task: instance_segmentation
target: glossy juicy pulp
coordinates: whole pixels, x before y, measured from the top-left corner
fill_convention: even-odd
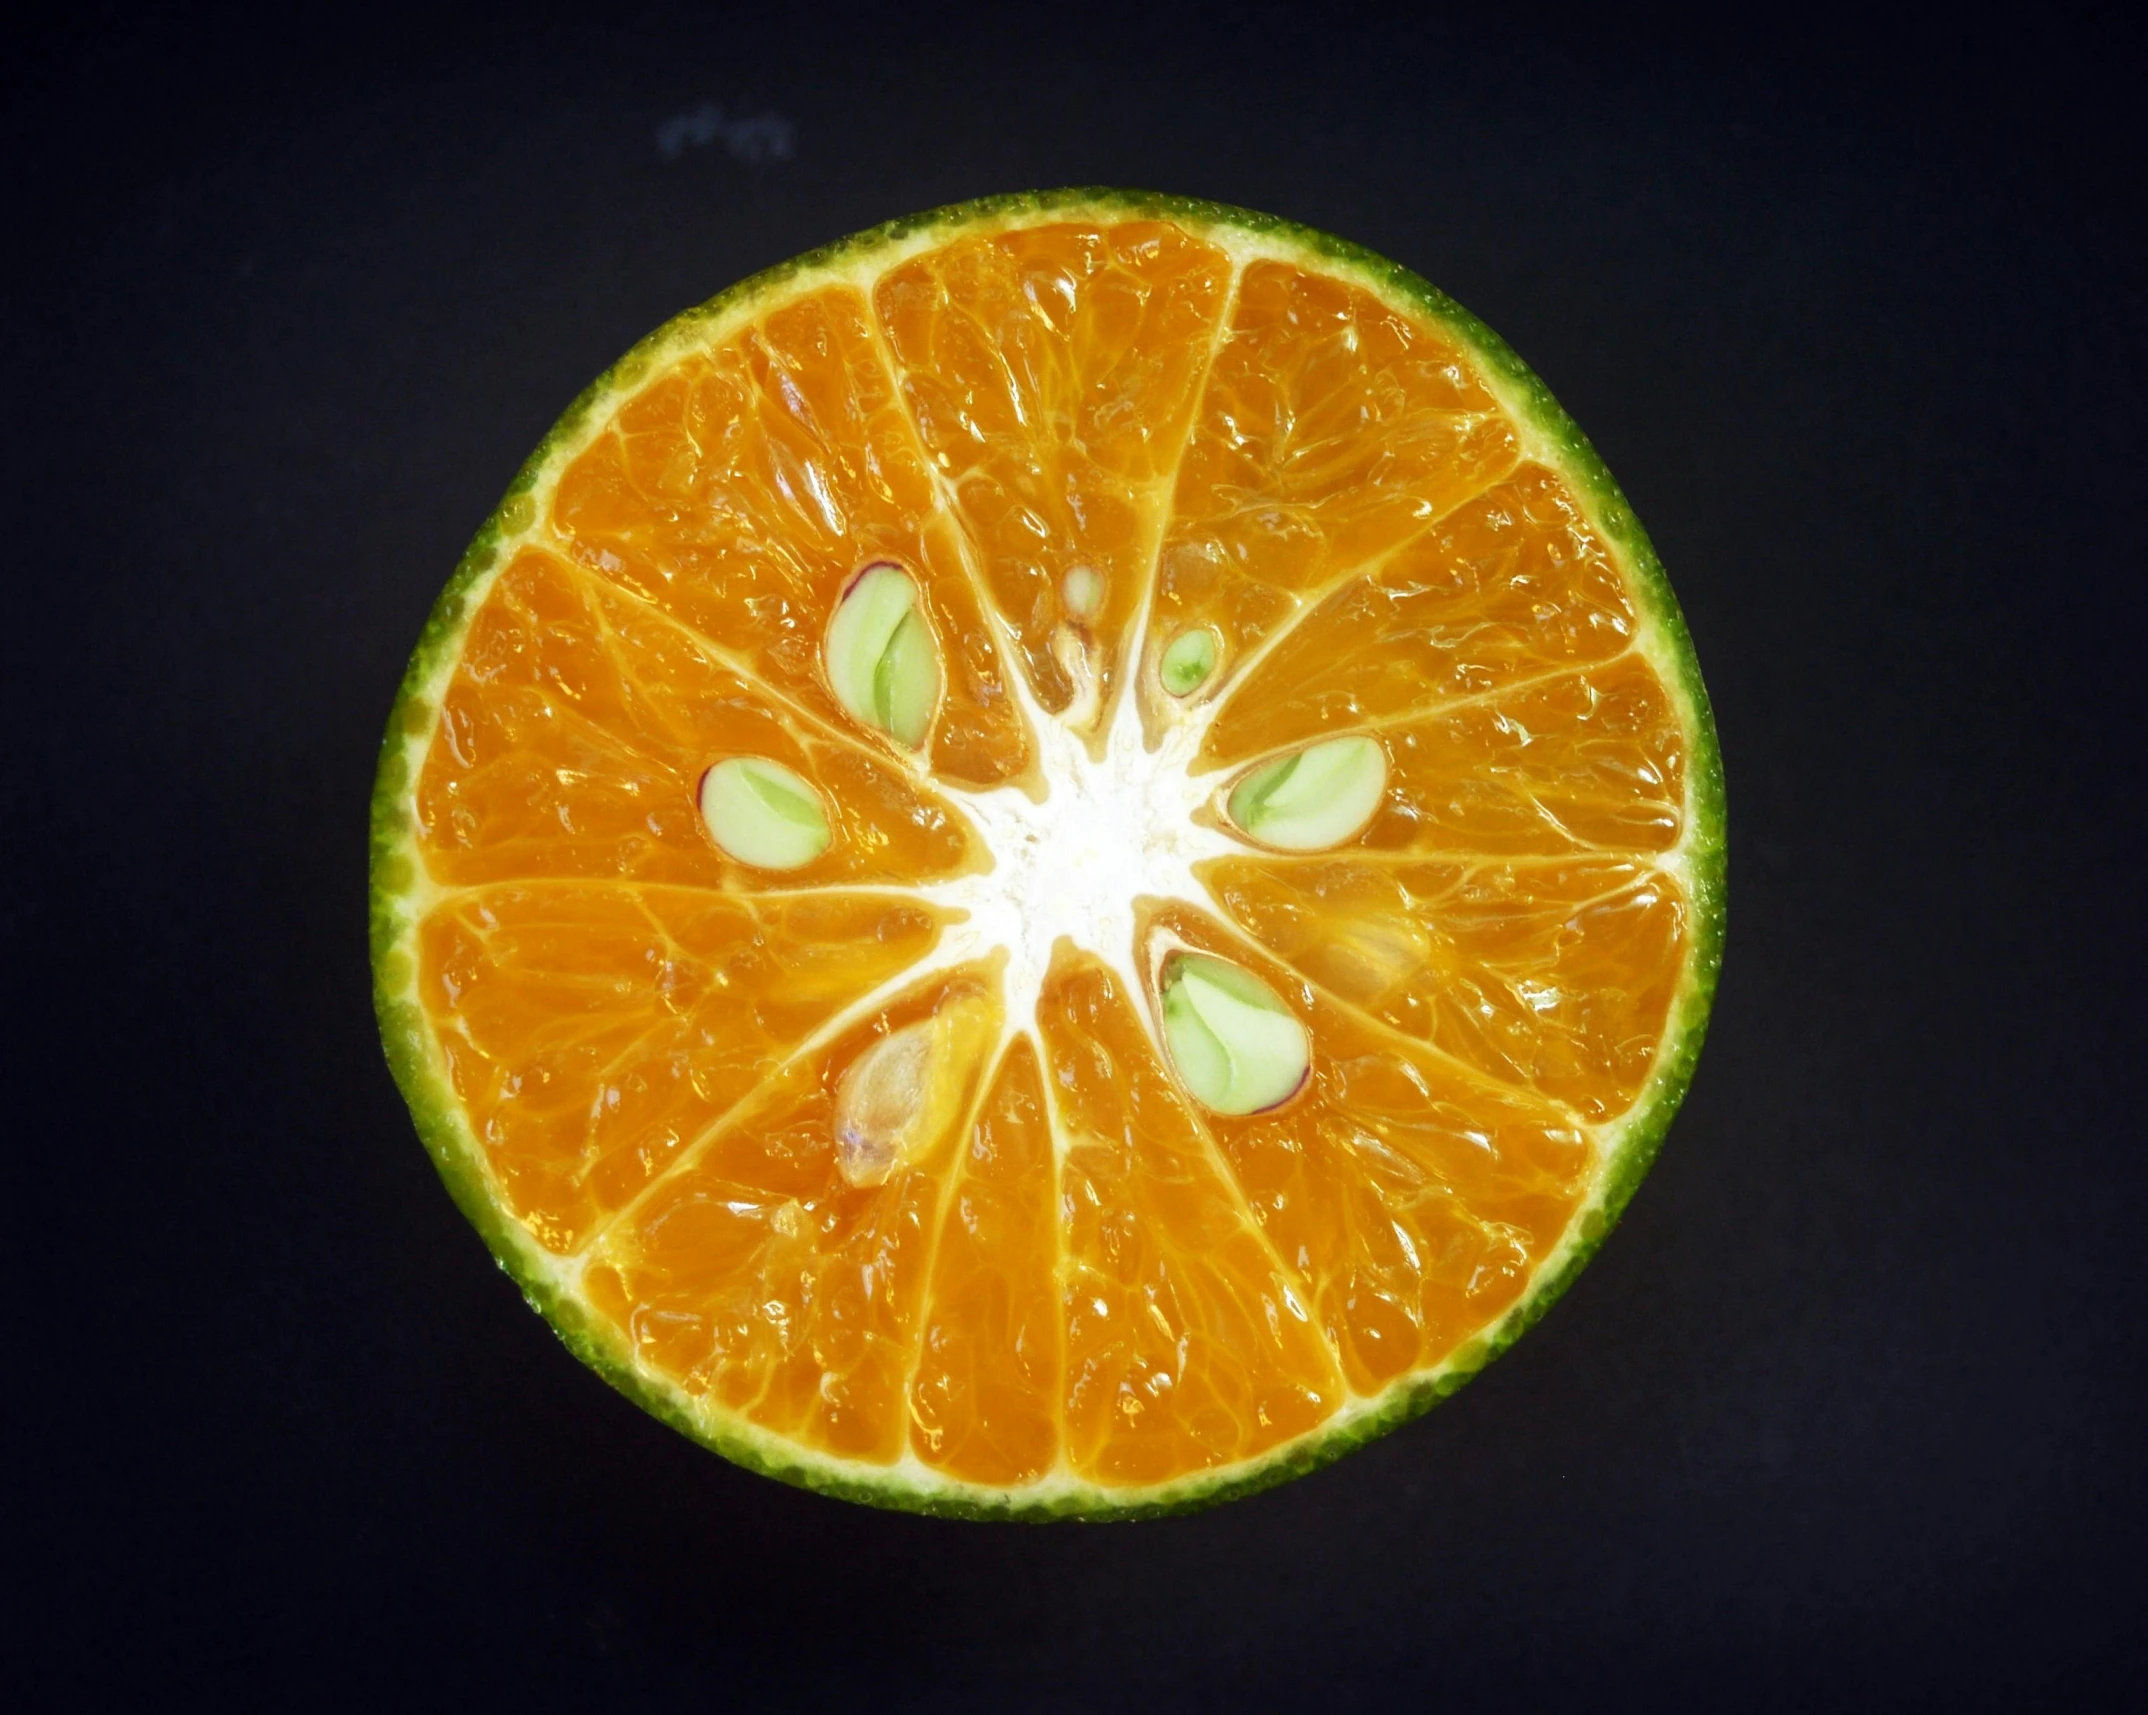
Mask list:
[[[827,611],[861,566],[887,557],[915,570],[941,646],[949,687],[931,758],[944,779],[991,785],[1021,774],[1029,761],[1028,740],[961,558],[965,551],[890,375],[866,300],[854,290],[828,288],[774,310],[740,337],[682,359],[628,402],[560,477],[550,521],[573,560],[691,627],[779,693],[840,724],[844,718],[820,671],[819,654]]]
[[[1543,1092],[1596,1123],[1625,1112],[1639,1095],[1664,1032],[1691,930],[1689,903],[1671,876],[1642,860],[1379,862],[1345,856],[1294,861],[1265,858],[1215,860],[1203,876],[1225,913],[1293,969],[1339,1000],[1504,1082]]]
[[[1459,338],[1344,281],[1145,220],[962,234],[848,282],[803,288],[720,337],[677,345],[599,412],[538,491],[539,511],[472,618],[413,787],[419,996],[501,1204],[557,1262],[557,1278],[677,1393],[805,1455],[996,1490],[1069,1483],[1126,1491],[1260,1459],[1466,1350],[1519,1301],[1600,1183],[1605,1142],[1657,1066],[1698,933],[1683,867],[1692,740],[1649,652],[1635,585],[1559,473],[1533,459]],[[834,1110],[843,1073],[884,1036],[944,1008],[1003,1005],[994,958],[947,964],[954,917],[928,890],[988,864],[964,794],[1013,779],[1043,785],[1011,675],[1046,709],[1098,721],[1132,675],[1146,728],[1206,722],[1195,767],[1225,785],[1257,761],[1345,731],[1372,734],[1389,759],[1381,810],[1337,851],[1209,859],[1198,900],[1142,905],[1138,948],[1059,948],[1036,1007],[958,1067],[960,1122],[870,1186],[841,1173]],[[1225,1118],[1190,1101],[1167,1060],[1142,972],[1170,945],[1213,953],[1261,976],[1308,1027],[1314,1060],[1303,1089],[1271,1112]],[[843,714],[819,661],[829,611],[860,567],[887,557],[915,577],[945,665],[943,704],[917,757]],[[753,871],[714,845],[695,807],[702,772],[732,754],[773,758],[815,788],[831,822],[827,851],[794,872]],[[1156,652],[1187,625],[1213,626],[1221,648],[1213,682],[1177,701],[1150,683]],[[1069,610],[1066,578],[1085,566],[1102,580],[1094,613]]]
[[[1524,681],[1610,660],[1632,648],[1639,618],[1620,572],[1556,475],[1531,463],[1452,508],[1424,529],[1318,592],[1312,609],[1267,652],[1260,674],[1261,696],[1234,696],[1222,706],[1205,742],[1208,758],[1227,761],[1352,727],[1403,720]]]
[[[1157,914],[1156,926],[1196,948],[1246,964],[1289,1000],[1309,1024],[1315,1057],[1306,1088],[1294,1100],[1264,1114],[1204,1118],[1271,1248],[1296,1282],[1353,1388],[1368,1395],[1401,1373],[1444,1358],[1518,1299],[1535,1267],[1558,1244],[1589,1186],[1596,1151],[1575,1117],[1541,1095],[1497,1081],[1370,1021],[1280,963],[1268,961],[1192,909],[1173,906]]]
[[[601,1221],[679,1161],[682,1151],[752,1094],[842,1008],[917,962],[936,942],[943,916],[916,901],[867,895],[738,896],[700,888],[532,879],[461,890],[427,914],[420,929],[422,997],[440,1040],[452,1084],[514,1213],[547,1249],[564,1254],[579,1249]]]
[[[916,885],[978,867],[985,861],[966,820],[942,794],[723,664],[705,641],[553,555],[526,548],[503,573],[470,628],[462,659],[441,706],[438,733],[419,778],[415,806],[428,871],[441,884],[579,876],[749,889],[765,885],[761,873],[733,862],[709,836],[696,806],[700,776],[728,756],[764,756],[786,764],[816,787],[837,835],[821,858],[783,877],[787,887],[856,882]]]
[[[591,1301],[621,1324],[645,1363],[780,1436],[853,1458],[887,1463],[903,1452],[908,1418],[904,1393],[913,1370],[945,1183],[972,1120],[987,1068],[980,1060],[957,1069],[964,1084],[961,1124],[877,1187],[855,1188],[837,1170],[834,1107],[841,1073],[876,1040],[953,1002],[994,1002],[997,986],[986,969],[965,968],[915,990],[874,1018],[839,1035],[819,1053],[794,1059],[763,1080],[753,1102],[705,1137],[691,1155],[599,1235],[584,1277]]]
[[[1336,1364],[1287,1268],[1156,1057],[1129,995],[1095,957],[1079,955],[1056,966],[1039,1003],[1039,1017],[1066,1142],[1061,1174],[1067,1378],[1064,1399],[1069,1462],[1081,1475],[1109,1483],[1147,1483],[1250,1458],[1316,1426],[1344,1401]]]
[[[1063,651],[1095,638],[1100,710],[1108,708],[1121,671],[1118,658],[1149,587],[1156,541],[1231,275],[1226,253],[1164,223],[1117,226],[1057,226],[957,242],[891,269],[873,293],[924,445],[945,475],[976,548],[986,585],[1046,710],[1064,711],[1078,692]],[[1066,578],[1081,566],[1101,577],[1101,606],[1087,615],[1068,609]]]
[[[957,1479],[993,1487],[1031,1482],[1050,1473],[1059,1455],[1064,1343],[1055,1153],[1038,1053],[1025,1036],[1010,1045],[964,1149],[952,1165],[910,1399],[913,1447],[919,1459]]]
[[[1171,518],[1159,556],[1153,636],[1161,643],[1187,624],[1213,623],[1238,655],[1252,650],[1295,609],[1296,599],[1394,549],[1517,464],[1519,439],[1459,344],[1343,282],[1277,262],[1253,262],[1242,271],[1228,328],[1215,353],[1175,488]]]

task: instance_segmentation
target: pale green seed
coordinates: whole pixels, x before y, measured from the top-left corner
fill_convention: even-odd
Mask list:
[[[884,562],[867,569],[849,586],[831,619],[824,643],[824,664],[832,690],[841,706],[857,720],[890,734],[907,747],[916,748],[928,733],[941,688],[937,645],[920,606],[916,585],[900,567]]]
[[[1302,1086],[1310,1063],[1310,1041],[1301,1021],[1264,983],[1239,967],[1205,955],[1173,954],[1163,971],[1161,996],[1165,1038],[1181,1081],[1202,1105],[1222,1115],[1245,1115],[1276,1106]]]
[[[939,694],[940,682],[937,654],[930,629],[920,612],[912,611],[897,629],[875,678],[876,714],[880,724],[907,747],[916,748],[925,738]]]
[[[1206,628],[1195,628],[1180,633],[1164,651],[1159,666],[1159,675],[1166,691],[1176,697],[1187,696],[1205,682],[1215,667],[1218,655],[1215,634]]]
[[[1335,846],[1362,830],[1378,808],[1385,792],[1388,763],[1384,749],[1371,737],[1356,735],[1325,741],[1255,770],[1233,789],[1226,804],[1231,821],[1260,843],[1284,850],[1309,851]]]
[[[708,769],[700,786],[700,811],[713,839],[734,860],[759,868],[788,871],[810,863],[827,849],[831,836],[827,817],[815,789],[792,769],[764,757],[732,757]]]

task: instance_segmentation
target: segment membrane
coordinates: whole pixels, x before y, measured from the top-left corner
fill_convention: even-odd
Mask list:
[[[1301,1011],[1314,1044],[1313,1068],[1302,1096],[1270,1112],[1242,1117],[1212,1116],[1207,1123],[1272,1248],[1292,1270],[1317,1323],[1356,1393],[1371,1394],[1404,1372],[1439,1362],[1511,1307],[1566,1229],[1590,1187],[1593,1148],[1571,1119],[1543,1099],[1495,1084],[1448,1059],[1373,1027],[1185,907],[1158,911],[1152,923],[1194,946],[1245,963]]]
[[[842,727],[851,723],[827,688],[817,653],[827,620],[850,577],[872,560],[891,559],[916,573],[946,659],[947,697],[931,752],[936,770],[949,779],[990,786],[1023,772],[1029,744],[962,561],[957,526],[941,507],[913,427],[880,357],[864,297],[850,288],[828,288],[793,301],[707,353],[685,356],[627,401],[560,477],[550,521],[572,558],[697,630],[775,689]]]
[[[1245,266],[1226,337],[1217,352],[1176,483],[1172,518],[1161,549],[1151,637],[1166,639],[1188,624],[1214,622],[1241,658],[1308,594],[1395,548],[1515,466],[1519,442],[1457,343],[1423,324],[1409,321],[1362,290],[1277,261]]]
[[[1219,709],[1203,753],[1224,763],[1359,725],[1414,715],[1554,669],[1599,663],[1623,652],[1632,642],[1638,617],[1616,566],[1565,485],[1541,466],[1530,465],[1448,514],[1381,564],[1330,593],[1289,630]]]
[[[1011,1044],[956,1167],[944,1206],[917,1369],[910,1386],[911,1448],[921,1460],[957,1479],[991,1485],[1027,1483],[1050,1471],[1059,1454],[1063,1351],[1054,1149],[1040,1066],[1032,1040],[1024,1035]]]
[[[972,965],[933,981],[785,1069],[601,1237],[585,1276],[591,1300],[626,1333],[639,1359],[699,1398],[736,1411],[783,1437],[843,1457],[884,1464],[901,1456],[908,1422],[906,1383],[915,1362],[941,1190],[981,1092],[985,1065],[970,1061],[962,1124],[929,1154],[901,1163],[881,1184],[854,1187],[840,1173],[836,1151],[836,1107],[842,1074],[875,1042],[946,1007],[981,1001],[997,1006],[998,984],[989,970]]]
[[[419,928],[421,996],[442,1049],[450,1079],[511,1210],[548,1249],[565,1254],[673,1163],[692,1139],[753,1090],[781,1059],[835,1014],[925,955],[940,934],[940,914],[918,901],[849,894],[745,900],[697,890],[569,882],[502,884],[459,895],[429,914]]]
[[[1165,223],[1051,225],[958,241],[892,268],[872,296],[926,450],[946,479],[977,549],[992,602],[1009,625],[1039,703],[1056,714],[1078,694],[1068,656],[1093,651],[1101,715],[1109,712],[1125,639],[1147,590],[1169,482],[1181,452],[1231,273],[1225,253]]]
[[[913,884],[962,872],[984,861],[966,821],[948,800],[869,751],[833,738],[712,658],[691,634],[544,553],[525,549],[496,581],[472,625],[415,793],[419,843],[432,877],[449,885],[573,875],[748,889],[853,882]],[[775,758],[819,787],[832,839],[823,855],[777,879],[728,858],[703,825],[697,798],[701,775],[712,763],[735,754]]]
[[[1066,1359],[1066,1455],[1077,1475],[1110,1485],[1155,1482],[1252,1457],[1321,1423],[1342,1403],[1341,1376],[1297,1280],[1263,1241],[1183,1098],[1165,1073],[1129,997],[1101,961],[1078,953],[1053,966],[1037,1010],[1066,1148],[1061,1168]]]

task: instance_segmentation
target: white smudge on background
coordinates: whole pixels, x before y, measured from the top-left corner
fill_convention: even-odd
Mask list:
[[[774,111],[731,117],[720,103],[709,102],[665,119],[654,133],[659,156],[666,161],[678,160],[689,148],[704,148],[720,143],[735,160],[754,164],[791,159],[795,153],[796,131],[791,119]]]

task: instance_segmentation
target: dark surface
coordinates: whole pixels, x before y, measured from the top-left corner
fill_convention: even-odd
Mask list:
[[[1706,1701],[1727,1707],[2122,1700],[2142,1599],[2142,814],[2128,603],[2143,571],[2133,136],[2113,43],[2021,35],[1896,53],[1864,34],[1708,44],[1416,30],[1369,39],[1248,15],[1221,38],[1136,12],[1097,31],[892,10],[861,40],[792,10],[766,38],[617,21],[581,32],[149,26],[117,12],[18,54],[7,443],[8,876],[0,934],[10,1005],[6,1178],[12,1292],[9,1686],[61,1706],[116,1688],[287,1701],[576,1703],[653,1692],[706,1708],[1372,1708]],[[613,1396],[522,1305],[437,1183],[378,1055],[364,966],[364,814],[379,730],[419,622],[465,541],[560,407],[641,332],[750,271],[886,217],[971,194],[1069,182],[1142,184],[1266,208],[1364,242],[1428,275],[1506,335],[1597,441],[1671,568],[1716,702],[1730,783],[1733,918],[1713,1037],[1662,1161],[1600,1259],[1545,1323],[1455,1402],[1323,1474],[1207,1515],[1131,1527],[988,1528],[872,1514],[734,1471]],[[660,128],[707,103],[789,124],[693,144],[666,159]]]

